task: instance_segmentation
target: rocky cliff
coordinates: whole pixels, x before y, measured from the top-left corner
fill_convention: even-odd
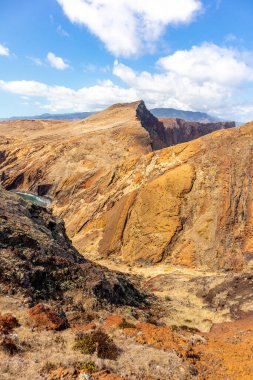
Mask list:
[[[0,188],[0,372],[3,378],[74,379],[84,375],[96,379],[195,379],[228,378],[234,380],[252,378],[253,312],[252,274],[253,242],[253,123],[235,128],[220,130],[197,139],[160,150],[166,138],[166,127],[149,113],[142,102],[114,106],[82,122],[17,121],[1,123],[0,156],[1,180],[6,188],[30,191],[52,197],[52,212],[65,218],[67,235],[63,222],[48,209],[38,207]],[[94,260],[101,260],[109,267],[138,276],[138,280],[145,292],[154,294],[144,308],[138,308],[144,298],[129,280],[130,276],[111,271],[91,262],[80,253]],[[71,237],[80,254],[72,245],[67,236]],[[39,301],[40,305],[26,309]],[[54,331],[64,327],[68,330]],[[113,310],[117,315],[109,315]]]
[[[52,206],[55,213],[64,218],[68,234],[79,251],[93,258],[104,257],[116,257],[128,262],[149,263],[165,262],[199,268],[237,270],[249,265],[253,254],[251,205],[252,199],[252,125],[218,131],[193,141],[161,150],[167,137],[168,129],[148,112],[142,101],[130,104],[116,105],[81,122],[12,121],[1,123],[2,142],[0,146],[1,156],[2,183],[8,189],[18,188],[35,192],[42,190],[53,198]],[[203,132],[200,126],[192,129],[197,133]]]
[[[105,298],[110,304],[137,304],[143,299],[138,292],[124,276],[109,271],[90,262],[77,252],[66,235],[63,221],[53,216],[49,211],[22,200],[19,196],[4,190],[0,186],[0,286],[1,294],[12,294],[25,295],[31,305],[39,300],[63,300],[65,292],[71,289],[79,290],[87,298],[97,296],[99,300]]]
[[[161,261],[193,267],[211,269],[239,270],[250,264],[253,256],[252,241],[252,144],[253,125],[249,124],[242,127],[217,132],[194,141],[162,150],[138,160],[127,175],[127,182],[121,175],[121,181],[125,182],[125,195],[115,203],[111,209],[101,215],[105,227],[100,245],[101,252],[105,255],[118,255],[125,261],[138,261],[142,263],[156,263]],[[134,190],[128,187],[129,175],[133,184],[139,178]]]
[[[152,149],[156,150],[193,140],[200,137],[218,130],[232,128],[236,126],[235,122],[199,122],[187,121],[177,118],[161,118],[157,119],[153,114],[148,111],[144,103],[141,100],[136,110],[137,116],[141,123],[142,127],[148,131],[151,141]]]
[[[235,122],[196,122],[186,121],[182,119],[176,118],[160,118],[159,120],[163,125],[166,131],[163,133],[166,146],[172,146],[181,143],[193,140],[202,136],[206,135],[215,131],[225,129],[232,128],[236,126]]]

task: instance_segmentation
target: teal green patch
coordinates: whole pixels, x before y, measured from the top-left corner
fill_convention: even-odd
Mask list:
[[[43,207],[48,207],[51,203],[50,199],[48,198],[43,197],[34,195],[32,194],[20,192],[16,192],[16,194],[20,196],[27,201],[31,202],[36,205]]]

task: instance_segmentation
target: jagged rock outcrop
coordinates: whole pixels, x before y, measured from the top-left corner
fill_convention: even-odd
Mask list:
[[[1,132],[9,142],[0,145],[1,157],[2,184],[9,189],[17,188],[37,192],[38,187],[53,198],[52,206],[55,213],[64,218],[68,234],[79,251],[93,258],[119,258],[125,261],[149,264],[162,261],[192,267],[212,269],[239,270],[250,263],[253,254],[252,221],[252,125],[218,131],[193,141],[161,150],[157,150],[167,137],[165,127],[147,111],[143,101],[130,104],[116,105],[81,122],[13,121],[1,123]]]
[[[220,131],[191,142],[165,149],[150,156],[146,156],[146,163],[142,157],[135,165],[128,177],[128,184],[130,175],[133,182],[138,172],[139,186],[132,192],[126,184],[124,199],[115,203],[111,210],[101,215],[105,225],[103,235],[100,244],[100,251],[105,255],[118,255],[125,261],[139,261],[143,263],[156,263],[162,260],[169,263],[209,269],[239,270],[250,264],[253,256],[252,193],[252,173],[253,125],[249,124],[238,128]],[[96,225],[102,225],[101,221],[96,221]]]
[[[194,122],[188,121],[178,118],[160,118],[158,119],[151,114],[147,109],[143,101],[141,101],[138,106],[136,112],[138,117],[142,124],[143,128],[147,130],[151,139],[151,143],[153,150],[157,150],[195,139],[218,130],[232,128],[236,126],[235,122]]]
[[[77,252],[67,237],[63,223],[60,219],[53,217],[50,211],[28,203],[15,194],[7,192],[0,187],[0,284],[1,294],[22,294],[29,298],[31,305],[41,299],[63,299],[66,291],[70,289],[79,289],[86,297],[96,296],[101,299],[105,299],[111,304],[137,304],[142,301],[142,296],[124,276],[107,270],[90,262]]]
[[[98,212],[98,208],[103,207],[102,203],[99,205],[93,201],[113,182],[113,169],[126,159],[135,159],[152,151],[151,142],[148,132],[143,128],[136,115],[136,110],[141,102],[131,104],[115,105],[102,112],[82,121],[74,122],[47,121],[35,120],[10,121],[1,123],[1,132],[5,137],[0,139],[0,150],[1,154],[0,165],[1,180],[4,187],[9,190],[20,189],[51,196],[54,200],[54,209],[56,213],[64,218],[68,234],[72,236],[88,222],[91,215]]]
[[[205,135],[209,134],[215,131],[225,129],[232,128],[236,126],[235,122],[192,122],[177,118],[160,118],[159,120],[163,125],[165,129],[164,136],[164,140],[167,147],[175,145],[181,143],[193,140]]]

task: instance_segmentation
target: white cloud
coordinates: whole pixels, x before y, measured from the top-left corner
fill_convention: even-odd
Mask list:
[[[57,0],[62,7],[65,13],[71,22],[80,24],[85,26],[102,41],[110,52],[117,56],[127,56],[136,55],[145,50],[153,49],[155,43],[165,31],[166,27],[170,25],[190,22],[202,8],[201,0],[125,0]]]
[[[237,120],[242,119],[247,120],[247,118],[253,119],[253,90],[252,86],[253,76],[253,64],[249,65],[236,50],[218,47],[217,45],[205,43],[199,46],[194,46],[190,50],[178,51],[171,55],[160,59],[157,64],[162,71],[156,73],[142,72],[138,73],[125,65],[115,61],[113,72],[118,77],[131,88],[135,89],[139,97],[143,97],[149,106],[154,107],[171,107],[189,110],[205,111],[219,116]],[[245,85],[251,85],[251,91],[247,99],[240,100],[240,95],[243,91]],[[244,110],[247,109],[248,113]]]
[[[202,83],[206,81],[226,85],[233,85],[249,79],[253,79],[253,72],[252,67],[250,67],[244,62],[240,58],[239,54],[236,50],[227,48],[222,48],[214,44],[205,43],[199,46],[193,46],[191,50],[187,50],[179,51],[167,57],[161,58],[157,63],[165,70],[190,79],[197,82]]]
[[[0,45],[0,56],[9,56],[10,54],[10,53],[9,49],[5,46],[1,44]]]
[[[100,82],[96,85],[89,87],[84,87],[77,90],[61,86],[51,86],[35,81],[0,81],[0,89],[16,94],[26,96],[40,98],[44,99],[44,105],[41,107],[52,112],[69,110],[73,111],[82,111],[99,110],[117,102],[129,102],[136,99],[137,95],[134,89],[124,89],[114,84],[109,80]]]
[[[253,62],[250,52],[241,54],[235,49],[222,48],[215,45],[206,43],[199,46],[195,46],[188,50],[175,52],[169,56],[161,58],[157,63],[157,71],[152,73],[147,71],[137,72],[115,59],[113,70],[113,74],[124,82],[121,86],[115,84],[111,81],[102,81],[93,86],[81,88],[77,90],[61,86],[52,86],[34,81],[0,81],[0,89],[23,96],[35,97],[40,102],[42,107],[50,111],[86,111],[99,110],[113,103],[134,101],[142,98],[150,108],[157,107],[172,107],[185,110],[204,111],[226,119],[241,121],[253,120]]]
[[[86,73],[87,72],[98,72],[98,71],[102,73],[109,73],[111,71],[111,67],[109,65],[105,66],[102,66],[102,67],[92,63],[84,65],[84,69],[82,70]]]
[[[64,63],[64,61],[61,57],[57,57],[54,53],[50,52],[49,52],[47,56],[47,58],[50,64],[53,68],[55,68],[59,70],[64,70],[70,67],[69,66],[65,61]]]

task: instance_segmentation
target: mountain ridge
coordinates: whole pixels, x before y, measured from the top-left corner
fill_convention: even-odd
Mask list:
[[[96,112],[75,112],[73,113],[55,114],[45,113],[40,115],[26,116],[14,116],[7,118],[0,118],[0,121],[15,120],[36,120],[40,119],[47,120],[80,120],[88,117],[95,113]]]
[[[226,121],[219,118],[210,115],[206,113],[195,111],[187,111],[178,109],[170,108],[158,108],[153,108],[148,110],[157,118],[166,117],[179,118],[183,119],[187,121],[208,122],[217,122]],[[30,120],[35,119],[35,120],[39,119],[50,120],[81,120],[86,118],[100,111],[91,111],[87,112],[81,112],[63,113],[55,114],[45,113],[40,115],[28,116],[14,116],[7,118],[0,118],[1,121],[8,120]]]
[[[157,379],[159,365],[159,379],[177,378],[181,380],[203,378],[251,379],[252,375],[253,309],[252,277],[253,259],[253,122],[237,128],[229,123],[200,123],[171,118],[161,121],[149,112],[141,100],[130,104],[117,104],[85,119],[76,121],[18,120],[0,122],[0,176],[3,187],[8,190],[18,190],[50,197],[52,211],[35,206],[0,188],[0,266],[1,312],[15,314],[0,315],[0,346],[21,350],[22,357],[27,359],[18,369],[19,379],[37,378],[38,373],[48,380],[59,380],[65,377],[76,380],[84,363],[83,349],[78,355],[76,348],[87,349],[86,341],[96,343],[88,359],[94,369],[110,368],[111,372],[99,372],[93,379]],[[20,322],[15,339],[13,335],[1,336],[1,326],[15,317]],[[118,356],[112,367],[112,361],[101,364],[101,338],[105,345],[102,353],[110,353],[113,347]],[[5,362],[15,366],[16,359],[0,350],[0,372],[6,372]],[[53,319],[64,322],[64,331],[47,331]],[[40,370],[45,358],[45,368],[53,369],[48,377]],[[186,138],[192,140],[180,144]],[[67,235],[62,220],[65,221]]]
[[[220,199],[222,177],[227,178],[226,160],[231,156],[232,161],[238,156],[235,144],[228,144],[229,136],[235,136],[247,155],[251,145],[246,145],[247,139],[243,139],[240,134],[246,127],[230,128],[235,125],[228,125],[228,129],[220,130],[223,125],[218,124],[218,131],[189,142],[168,148],[167,134],[172,128],[166,129],[162,123],[148,111],[143,100],[132,103],[124,104],[116,104],[84,120],[72,122],[54,121],[10,121],[2,123],[2,128],[9,143],[0,145],[2,178],[3,186],[9,190],[18,189],[37,193],[39,188],[46,188],[53,199],[53,208],[56,213],[64,217],[69,235],[80,252],[90,255],[110,256],[113,251],[127,261],[155,263],[165,259],[177,263],[183,263],[195,266],[206,265],[209,269],[227,267],[232,270],[243,267],[243,259],[237,246],[238,257],[230,262],[227,246],[223,265],[219,260],[212,260],[205,252],[211,249],[207,243],[216,244],[207,231],[203,232],[207,240],[203,240],[195,230],[199,228],[197,222],[191,225],[190,219],[196,211],[196,218],[200,218],[199,210],[191,210],[194,197],[205,192],[210,195],[211,205],[218,204],[209,193],[207,184],[211,185],[208,176],[209,171],[201,163],[202,159],[207,167],[219,161],[221,178],[212,173],[213,183],[217,184],[216,196]],[[177,241],[181,241],[182,225],[186,235],[193,229],[197,240],[190,241],[187,255],[178,251]],[[134,227],[138,224],[134,217],[135,213],[139,214],[139,229],[143,233],[136,233]],[[249,170],[249,162],[245,161],[241,171]],[[166,200],[165,205],[169,210],[162,209],[160,198]],[[201,170],[207,178],[205,183],[201,183]],[[148,221],[143,213],[143,204],[147,210]],[[217,249],[220,253],[223,249],[219,242]],[[139,249],[142,237],[144,246],[142,250]],[[233,147],[233,157],[227,146]],[[236,171],[243,162],[241,158]],[[24,133],[27,137],[24,145]],[[29,163],[27,159],[27,152],[29,152]],[[217,227],[213,224],[210,230]],[[247,133],[250,137],[250,127]],[[245,188],[245,198],[248,193]],[[152,195],[150,199],[145,194]],[[164,211],[167,216],[162,217]],[[189,224],[186,229],[186,220]],[[166,229],[163,223],[167,222]],[[238,186],[242,187],[241,181]]]
[[[178,109],[170,108],[154,108],[149,110],[153,113],[153,115],[159,118],[168,117],[173,118],[177,118],[182,119],[187,121],[206,122],[219,122],[224,121],[219,118],[209,115],[209,114],[197,111],[187,111]]]

